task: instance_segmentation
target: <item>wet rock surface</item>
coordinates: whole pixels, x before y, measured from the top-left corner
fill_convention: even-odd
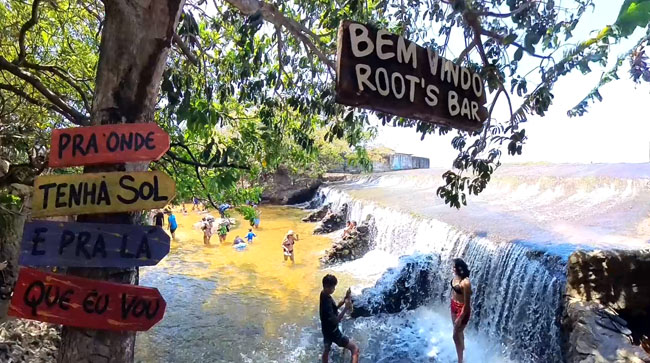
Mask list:
[[[566,345],[566,361],[570,363],[599,363],[612,362],[621,363],[626,362],[637,363],[650,362],[650,356],[639,346],[631,344],[631,332],[626,321],[619,317],[614,310],[604,308],[599,303],[581,301],[576,299],[570,299],[566,306],[564,322],[567,336]]]
[[[330,210],[330,205],[328,204],[323,206],[316,210],[312,212],[306,217],[301,220],[304,222],[318,222],[322,220],[327,214]]]
[[[36,363],[55,362],[60,344],[60,326],[45,323],[19,319],[17,320],[10,320],[0,324],[0,362],[23,362]]]
[[[404,310],[411,310],[428,303],[435,297],[434,291],[442,291],[435,284],[440,280],[437,276],[440,272],[440,257],[433,255],[414,255],[401,258],[398,267],[389,269],[378,281],[374,287],[364,289],[360,295],[353,297],[354,308],[351,317],[365,317],[383,313],[397,313]]]
[[[341,229],[345,227],[346,220],[347,216],[347,211],[348,207],[347,204],[343,204],[339,211],[333,212],[330,210],[327,214],[315,228],[313,234],[325,234],[333,232]]]
[[[567,349],[567,357],[570,362],[597,362],[604,361],[619,362],[628,361],[633,362],[650,361],[649,349],[643,351],[643,347],[648,345],[650,334],[650,270],[650,250],[614,250],[598,251],[577,251],[570,256],[568,265],[567,288],[568,301],[565,326],[571,343]]]
[[[364,221],[353,231],[348,235],[336,240],[331,248],[326,250],[324,255],[321,259],[322,265],[329,265],[354,260],[363,256],[371,249],[373,239],[377,232],[374,218],[369,214]]]

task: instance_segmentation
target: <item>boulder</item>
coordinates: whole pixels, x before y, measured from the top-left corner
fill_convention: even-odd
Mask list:
[[[331,209],[327,214],[315,228],[313,234],[326,234],[344,228],[346,220],[347,214],[347,204],[343,204],[340,210],[336,212],[332,212]]]
[[[311,200],[322,183],[321,179],[303,175],[294,174],[284,167],[280,167],[275,173],[265,176],[262,181],[264,189],[262,196],[262,201],[268,203],[282,205],[303,203]]]
[[[566,362],[573,363],[597,363],[614,362],[621,363],[626,362],[637,363],[650,362],[650,356],[640,346],[630,344],[632,332],[628,328],[626,322],[618,316],[614,310],[605,308],[598,303],[581,301],[571,297],[567,303],[563,323],[567,335],[566,340],[565,354]]]
[[[326,216],[330,209],[330,205],[327,205],[323,206],[319,209],[310,213],[308,216],[302,219],[303,222],[316,222],[320,221]]]
[[[361,257],[367,253],[370,249],[377,230],[375,224],[374,218],[369,214],[364,221],[349,235],[341,239],[334,242],[331,248],[326,250],[324,255],[321,259],[321,264],[326,265],[330,265],[342,262],[350,261]]]
[[[406,256],[400,259],[398,267],[387,270],[374,287],[367,288],[362,291],[361,295],[353,297],[353,307],[352,317],[365,317],[383,313],[396,313],[406,310],[411,310],[430,302],[434,295],[434,291],[440,291],[441,287],[435,286],[436,282],[442,280],[436,275],[440,273],[440,257],[431,254]]]

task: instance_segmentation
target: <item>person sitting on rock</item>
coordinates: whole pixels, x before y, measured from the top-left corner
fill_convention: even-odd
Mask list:
[[[348,220],[346,223],[346,227],[343,232],[342,238],[345,239],[350,234],[352,227],[352,222]]]

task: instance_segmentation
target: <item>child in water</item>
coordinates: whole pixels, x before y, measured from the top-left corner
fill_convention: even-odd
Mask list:
[[[226,224],[221,224],[218,231],[219,239],[220,239],[220,243],[224,243],[226,241],[226,237],[228,232],[228,228]]]
[[[246,236],[247,239],[249,244],[253,242],[254,237],[256,237],[257,236],[253,233],[252,228],[251,228]]]

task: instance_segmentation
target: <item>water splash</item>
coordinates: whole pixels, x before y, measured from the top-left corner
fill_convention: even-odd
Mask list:
[[[433,305],[439,308],[448,306],[450,297],[449,280],[451,276],[450,259],[461,256],[470,266],[474,289],[472,305],[472,316],[469,327],[477,330],[480,335],[501,342],[502,348],[510,357],[522,361],[541,362],[562,362],[560,317],[563,309],[562,294],[566,282],[564,274],[566,261],[563,257],[521,242],[500,243],[479,235],[466,233],[444,222],[408,213],[372,202],[353,198],[343,190],[333,187],[324,189],[327,199],[336,208],[344,203],[348,203],[348,217],[352,220],[360,220],[370,213],[375,217],[379,231],[374,245],[375,251],[396,256],[421,254],[422,258],[434,255],[443,262],[438,273],[431,274],[432,297]]]

